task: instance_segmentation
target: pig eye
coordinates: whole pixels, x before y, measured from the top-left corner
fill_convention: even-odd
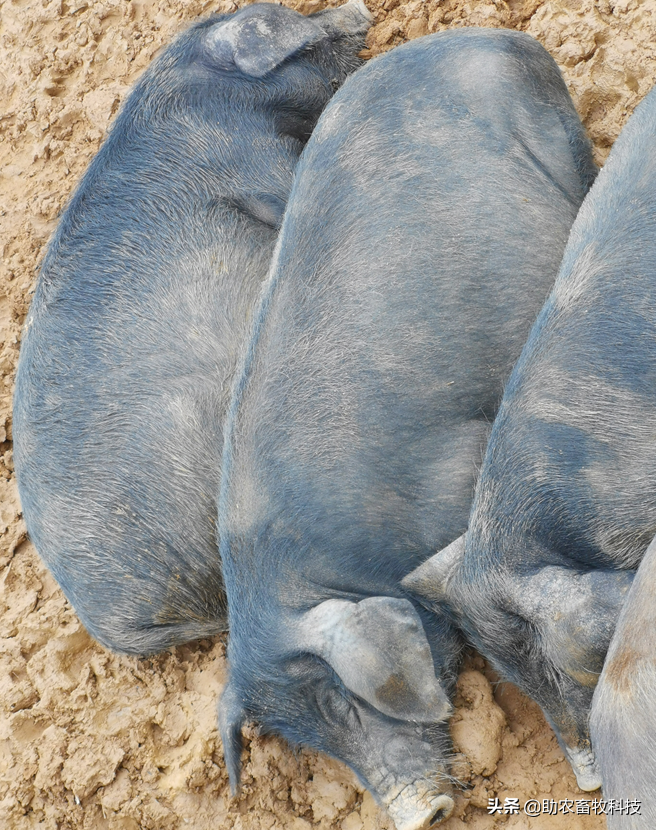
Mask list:
[[[348,691],[330,665],[317,655],[305,654],[290,661],[287,667],[288,672],[307,688],[306,695],[313,698],[322,717],[325,721],[345,724],[352,728],[360,727],[360,718],[357,707],[354,703],[352,694]]]
[[[303,112],[299,108],[295,109],[279,107],[279,110],[276,116],[276,128],[279,134],[288,136],[299,141],[304,144],[308,141],[318,119],[318,112]]]
[[[334,685],[321,684],[317,692],[317,704],[323,717],[330,722],[334,721],[341,722],[354,720],[359,722],[359,717],[356,709],[351,702],[346,691]]]

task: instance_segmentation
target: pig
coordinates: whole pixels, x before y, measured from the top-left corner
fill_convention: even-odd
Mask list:
[[[607,800],[614,800],[615,808],[608,812],[607,824],[613,830],[652,830],[656,825],[656,768],[654,748],[656,741],[656,541],[652,540],[640,564],[620,613],[601,674],[593,696],[590,721],[591,740],[600,771],[604,795]]]
[[[506,380],[555,277],[572,221],[596,172],[589,143],[554,61],[536,41],[521,32],[470,29],[420,38],[376,58],[348,79],[323,113],[299,163],[277,248],[227,415],[218,519],[220,547],[228,600],[230,676],[220,701],[220,730],[233,790],[238,789],[242,724],[249,719],[295,743],[310,746],[345,762],[388,811],[399,830],[419,830],[448,816],[453,809],[446,762],[449,749],[447,721],[462,642],[450,619],[429,613],[405,593],[400,580],[435,550],[465,531],[476,473]]]
[[[357,56],[372,17],[360,0],[307,17],[275,4],[258,4],[196,23],[169,46],[137,82],[63,215],[45,258],[23,333],[14,405],[15,466],[28,534],[89,632],[104,646],[120,652],[145,654],[226,629],[226,601],[216,535],[216,497],[221,471],[222,434],[232,377],[273,252],[295,165],[323,107],[348,74],[362,63]]]
[[[467,532],[406,577],[405,587],[428,606],[447,614],[499,671],[540,704],[571,763],[581,789],[594,790],[602,783],[590,740],[589,717],[593,693],[623,603],[643,554],[656,532],[656,446],[653,423],[656,416],[656,196],[656,92],[652,91],[631,117],[584,202],[571,231],[559,274],[507,385],[481,469]]]

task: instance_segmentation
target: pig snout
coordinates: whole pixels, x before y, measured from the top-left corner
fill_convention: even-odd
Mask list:
[[[363,0],[348,0],[348,2],[330,11],[331,17],[331,21],[334,25],[347,32],[354,34],[360,34],[366,32],[373,21],[373,16],[366,6]]]
[[[385,771],[375,780],[376,776],[370,776],[375,792],[393,820],[397,830],[425,830],[436,825],[450,816],[454,807],[454,802],[450,794],[450,786],[446,764],[434,750],[428,735],[417,725],[418,732],[413,739],[407,734],[392,739],[386,744],[381,766]],[[411,770],[408,769],[408,755],[412,756]]]
[[[602,784],[600,772],[595,756],[591,749],[572,749],[565,747],[566,754],[576,777],[578,786],[582,791],[587,792],[593,791],[601,787]]]
[[[429,782],[417,781],[403,787],[395,792],[390,793],[384,801],[387,810],[394,822],[397,830],[426,830],[437,825],[452,814],[454,806],[454,801],[450,796],[444,793],[436,793],[434,789]]]

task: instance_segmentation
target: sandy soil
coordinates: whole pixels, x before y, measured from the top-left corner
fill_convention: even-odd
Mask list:
[[[345,767],[308,751],[291,752],[280,740],[247,734],[242,795],[231,801],[215,721],[216,703],[225,677],[224,640],[201,641],[151,659],[118,658],[97,646],[86,633],[26,538],[14,479],[11,446],[11,396],[22,325],[34,286],[38,263],[59,214],[131,84],[162,44],[199,14],[236,9],[231,0],[4,0],[0,5],[0,625],[0,826],[7,828],[79,828],[121,830],[193,828],[365,830],[392,826]],[[409,39],[449,27],[471,25],[520,28],[537,37],[557,60],[593,139],[601,163],[633,108],[651,87],[656,76],[656,0],[366,0],[377,21],[367,40],[369,57]],[[471,656],[461,677],[453,728],[455,745],[463,754],[457,769],[466,786],[445,829],[498,827],[571,830],[603,828],[603,817],[580,815],[488,815],[486,799],[592,799],[596,794],[582,794],[538,708],[508,684],[498,684],[479,657]],[[290,0],[289,4],[304,12],[321,9],[323,0]]]

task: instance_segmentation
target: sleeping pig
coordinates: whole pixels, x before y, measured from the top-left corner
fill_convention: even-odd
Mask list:
[[[220,728],[233,788],[238,786],[242,724],[251,718],[292,742],[317,748],[347,763],[389,812],[399,830],[418,830],[451,814],[446,757],[449,745],[446,725],[461,646],[459,634],[448,619],[428,613],[401,588],[400,580],[435,550],[465,531],[475,476],[506,379],[557,272],[571,223],[595,174],[589,144],[555,64],[536,40],[517,32],[470,29],[418,39],[370,62],[347,81],[323,113],[299,164],[272,267],[232,397],[227,421],[219,511],[219,539],[228,599],[230,678],[220,705]]]

